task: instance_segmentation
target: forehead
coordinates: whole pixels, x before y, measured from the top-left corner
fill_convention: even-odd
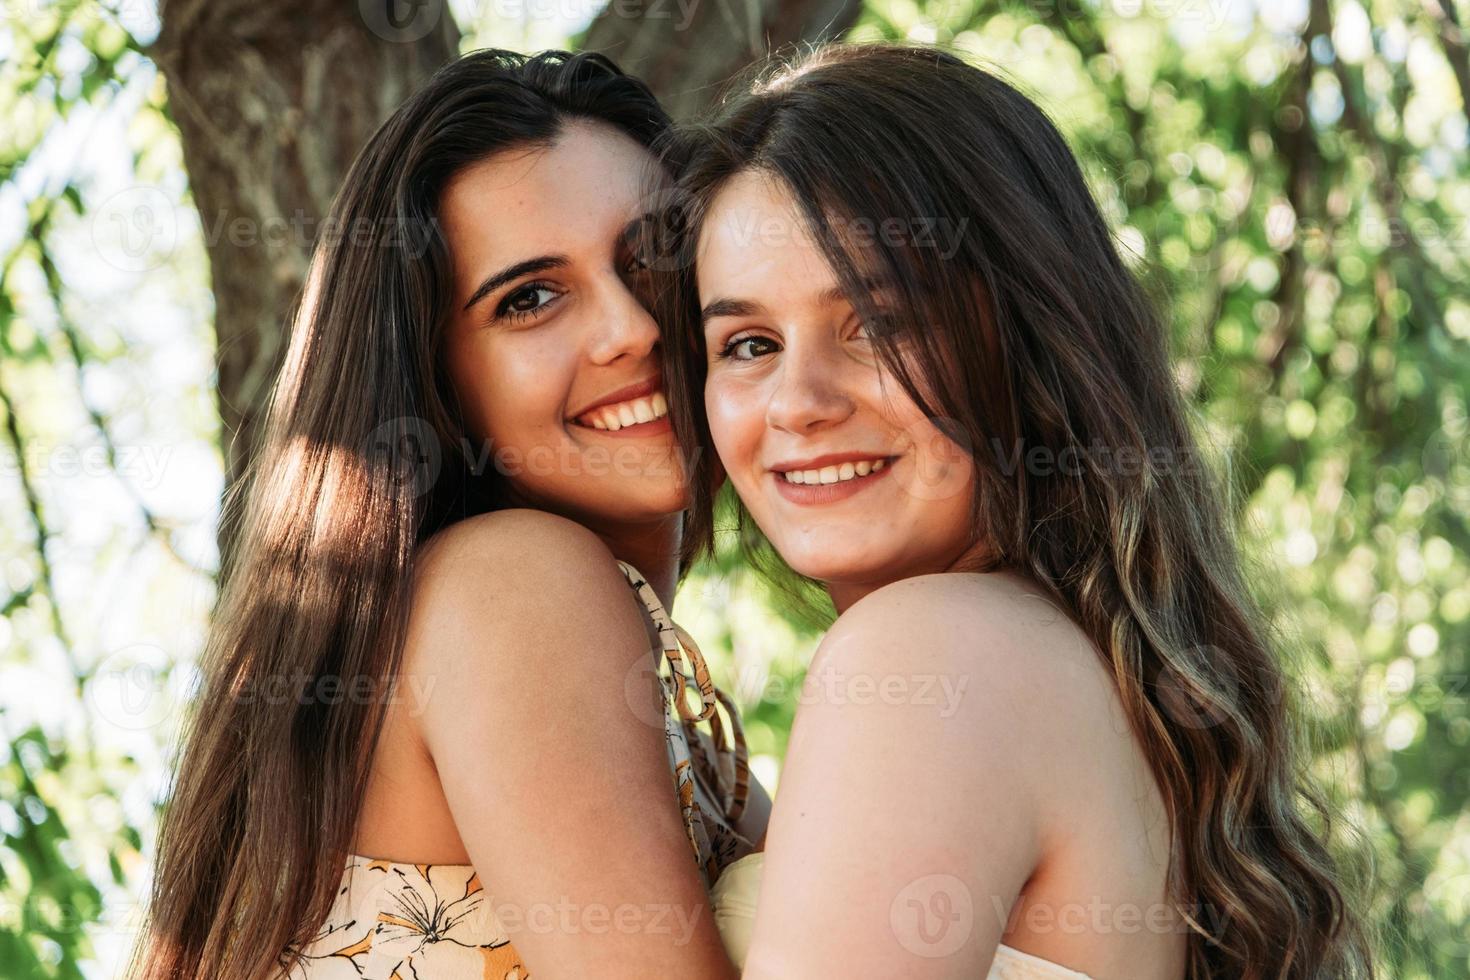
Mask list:
[[[701,227],[696,256],[696,278],[703,303],[716,297],[742,299],[778,293],[788,302],[806,298],[815,299],[830,289],[835,279],[827,261],[810,232],[790,192],[779,178],[757,171],[746,171],[730,179],[714,197]]]
[[[527,257],[557,253],[574,254],[591,249],[605,251],[609,241],[632,219],[658,165],[651,154],[636,141],[607,124],[573,118],[549,145],[513,148],[493,155],[462,169],[445,185],[438,212],[457,267],[480,270],[489,265],[501,266]]]

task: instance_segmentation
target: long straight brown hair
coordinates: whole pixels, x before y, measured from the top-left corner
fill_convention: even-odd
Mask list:
[[[269,407],[264,443],[250,469],[248,493],[231,495],[226,516],[238,530],[201,662],[202,687],[185,723],[175,779],[162,816],[148,922],[128,975],[150,979],[260,980],[281,974],[321,927],[340,884],[378,736],[401,657],[415,546],[451,521],[495,508],[502,495],[495,469],[476,460],[440,359],[440,343],[453,290],[447,248],[436,219],[440,190],[462,168],[505,149],[550,144],[570,117],[598,119],[648,147],[669,129],[669,120],[648,89],[600,55],[482,50],[447,65],[393,115],[360,151],[332,208]]]
[[[690,558],[712,551],[715,504],[712,440],[702,411],[706,360],[692,253],[708,205],[732,176],[749,170],[771,174],[787,187],[889,370],[922,411],[976,461],[973,532],[988,545],[993,567],[1022,570],[1068,610],[1100,650],[1163,795],[1172,828],[1171,893],[1189,920],[1188,980],[1343,980],[1374,975],[1367,932],[1326,841],[1330,815],[1308,780],[1279,649],[1245,581],[1221,486],[1197,443],[1170,365],[1165,326],[1154,299],[1123,263],[1075,158],[1048,116],[1012,85],[941,50],[915,46],[864,45],[823,47],[790,64],[776,63],[727,100],[714,121],[685,135],[673,157],[683,176],[667,203],[659,262],[671,272],[667,377],[674,428],[690,451],[693,504],[684,542]],[[771,550],[742,508],[739,541],[761,559]],[[868,286],[876,278],[891,290],[886,312],[879,310]]]

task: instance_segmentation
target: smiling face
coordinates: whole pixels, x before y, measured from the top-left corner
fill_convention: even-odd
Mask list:
[[[660,519],[683,510],[686,496],[660,378],[659,329],[640,299],[646,273],[631,254],[627,230],[636,217],[653,157],[634,140],[601,123],[573,119],[552,144],[499,153],[461,171],[446,185],[438,213],[450,249],[454,280],[453,314],[446,333],[444,357],[470,433],[472,463],[483,459],[506,476],[514,503],[559,513],[592,526]]]
[[[706,411],[715,448],[740,498],[768,538],[794,570],[826,583],[839,611],[868,591],[904,577],[946,570],[972,543],[970,505],[975,479],[974,461],[935,427],[880,363],[865,330],[783,184],[766,174],[750,170],[731,179],[713,199],[699,238],[696,270],[707,354]]]

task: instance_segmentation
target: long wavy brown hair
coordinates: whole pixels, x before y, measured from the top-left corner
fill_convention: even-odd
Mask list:
[[[1126,267],[1072,152],[1043,110],[1000,76],[931,47],[833,45],[767,68],[680,143],[680,191],[668,199],[661,261],[672,271],[668,379],[674,425],[696,466],[710,467],[714,447],[701,410],[706,356],[692,269],[699,224],[716,194],[733,175],[754,170],[773,175],[787,187],[871,336],[883,364],[920,408],[975,460],[974,533],[988,545],[992,568],[1020,569],[1068,609],[1101,653],[1166,802],[1172,830],[1171,893],[1189,923],[1188,980],[1343,980],[1374,975],[1368,932],[1329,841],[1331,814],[1306,773],[1308,755],[1281,647],[1247,586],[1223,485],[1193,432],[1194,419],[1174,380],[1158,296]],[[695,498],[684,542],[690,558],[709,554],[713,544],[716,472],[691,478]],[[741,509],[740,541],[757,553],[770,551]],[[876,278],[890,290],[886,313],[877,309],[869,285]]]
[[[231,494],[225,518],[237,531],[201,662],[202,688],[184,724],[175,779],[163,813],[147,925],[128,974],[148,980],[256,980],[279,975],[311,940],[329,912],[347,860],[375,745],[400,662],[415,546],[452,521],[492,509],[504,498],[497,470],[477,465],[439,353],[453,290],[447,246],[435,217],[442,188],[459,170],[502,150],[550,144],[573,117],[601,120],[648,147],[669,130],[670,121],[646,86],[600,55],[482,50],[444,67],[375,133],[351,167],[314,252],[311,276],[270,403],[264,441],[249,471],[249,492]]]

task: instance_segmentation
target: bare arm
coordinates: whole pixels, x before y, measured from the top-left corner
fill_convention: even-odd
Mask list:
[[[662,726],[649,725],[646,710],[635,710],[627,684],[650,649],[641,613],[611,554],[595,535],[570,521],[532,511],[507,511],[469,519],[444,531],[426,546],[416,577],[404,671],[430,688],[418,727],[437,770],[457,828],[486,891],[532,974],[538,977],[734,977],[734,970],[720,944],[679,814]]]
[[[984,975],[1004,931],[1008,912],[1039,860],[1045,846],[1035,760],[1055,757],[1038,705],[1057,705],[1055,673],[1025,669],[1014,658],[1027,648],[1029,628],[1003,600],[979,597],[971,576],[925,576],[886,587],[853,604],[824,639],[810,668],[768,834],[764,877],[744,977],[789,980],[835,976],[972,977]]]

